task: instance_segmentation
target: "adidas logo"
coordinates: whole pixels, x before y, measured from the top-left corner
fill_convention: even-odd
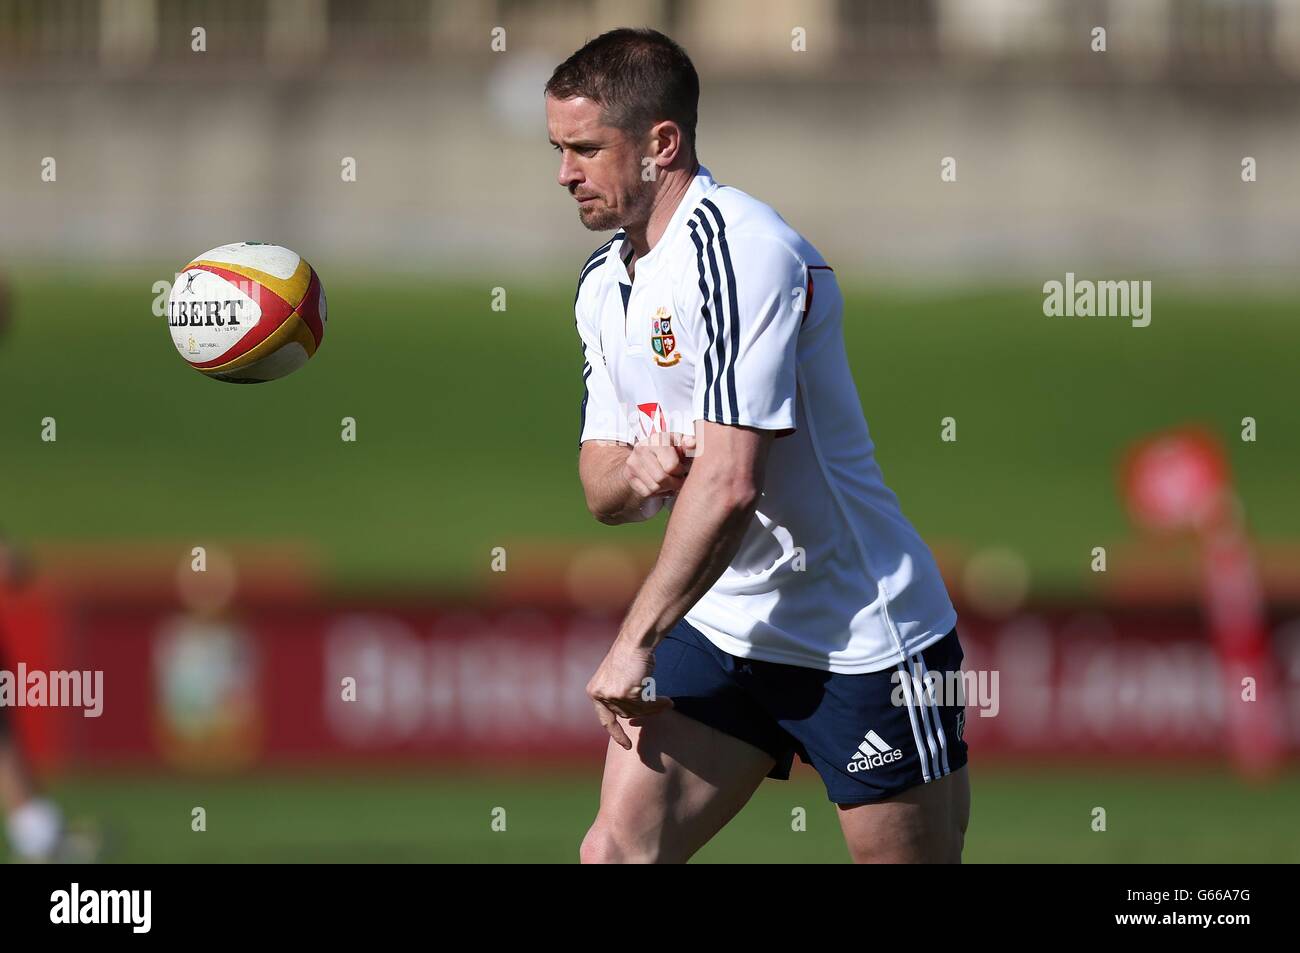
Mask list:
[[[847,770],[851,773],[857,773],[897,761],[903,757],[900,749],[893,749],[872,729],[866,733],[865,739],[847,766]]]

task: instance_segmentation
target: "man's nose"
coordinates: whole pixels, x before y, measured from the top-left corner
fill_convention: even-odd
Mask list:
[[[583,179],[576,165],[571,160],[567,154],[562,157],[558,173],[557,180],[560,185],[567,188],[572,184],[576,184]]]

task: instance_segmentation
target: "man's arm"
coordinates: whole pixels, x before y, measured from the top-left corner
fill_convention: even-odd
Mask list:
[[[640,589],[605,660],[586,687],[602,723],[618,743],[627,749],[632,746],[617,718],[645,716],[672,706],[668,698],[645,698],[640,674],[653,672],[653,648],[719,578],[738,551],[762,489],[766,460],[773,435],[770,431],[698,421],[698,451],[677,498],[655,566]]]
[[[654,433],[650,440],[632,447],[614,441],[590,440],[582,442],[579,459],[579,472],[589,510],[596,519],[609,525],[643,521],[656,514],[658,507],[647,505],[651,499],[677,493],[691,465],[689,454],[694,448],[694,438],[676,434]]]
[[[632,447],[611,441],[585,441],[581,446],[579,458],[579,474],[583,487],[588,509],[597,520],[608,525],[613,525],[640,520],[640,502],[629,482],[622,475]]]
[[[734,558],[748,526],[762,488],[766,460],[773,436],[772,432],[700,421],[699,451],[677,498],[656,563],[628,612],[617,639],[633,647],[652,650],[665,635],[712,586]]]

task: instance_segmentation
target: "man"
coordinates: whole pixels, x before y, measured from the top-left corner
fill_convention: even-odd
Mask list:
[[[17,860],[32,862],[50,861],[89,862],[97,858],[99,849],[98,836],[92,827],[82,822],[70,826],[58,805],[41,791],[22,749],[17,725],[7,705],[0,702],[0,809],[4,815],[5,834],[11,855]],[[19,634],[12,626],[32,619],[32,613],[39,605],[29,564],[24,556],[0,534],[0,670],[14,672],[12,660],[23,657],[20,644],[12,644],[12,638]]]
[[[5,829],[10,849],[17,858],[25,860],[45,859],[53,855],[58,845],[63,827],[62,815],[56,804],[40,795],[19,747],[8,707],[0,703],[0,809],[5,815]],[[25,577],[25,564],[0,535],[0,648],[4,648],[5,636],[6,595],[9,588],[21,584]],[[4,336],[10,321],[10,296],[4,276],[0,274],[0,339]],[[6,670],[6,654],[0,651],[0,670]]]
[[[764,777],[787,778],[796,753],[818,771],[837,810],[851,856],[858,861],[959,861],[969,809],[962,702],[923,689],[934,676],[961,669],[954,611],[932,557],[883,483],[844,350],[840,287],[823,257],[768,206],[715,180],[695,157],[698,76],[684,50],[656,31],[619,29],[595,38],[557,68],[546,86],[547,131],[560,158],[559,181],[577,200],[580,220],[590,230],[618,229],[581,270],[574,311],[585,360],[579,468],[590,512],[608,525],[643,520],[665,505],[671,510],[657,562],[641,587],[608,654],[587,686],[609,742],[598,814],[580,849],[583,862],[686,861],[739,811]]]
[[[60,807],[41,792],[22,750],[16,726],[7,705],[0,703],[0,810],[4,815],[4,831],[11,855],[19,860],[32,862],[60,860],[83,862],[94,860],[98,853],[97,839],[85,830],[75,830],[66,824]],[[7,632],[11,621],[12,603],[21,602],[32,582],[30,563],[21,552],[0,533],[0,671],[10,671],[11,633]],[[4,276],[0,274],[0,340],[8,329],[12,313],[11,296]]]

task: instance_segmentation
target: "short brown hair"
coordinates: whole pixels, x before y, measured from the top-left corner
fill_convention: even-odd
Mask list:
[[[631,135],[642,136],[655,121],[672,120],[681,127],[690,150],[694,154],[700,83],[695,69],[684,49],[666,35],[649,28],[620,28],[605,33],[591,40],[556,68],[546,85],[545,92],[557,99],[586,98],[603,107],[602,121]]]

